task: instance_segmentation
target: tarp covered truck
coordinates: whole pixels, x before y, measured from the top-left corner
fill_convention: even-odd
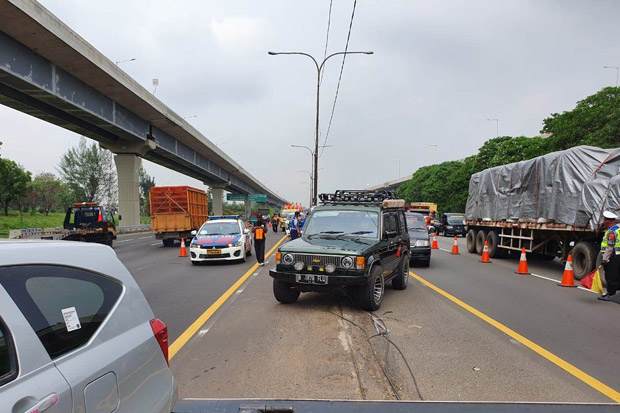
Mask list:
[[[207,219],[208,213],[208,204],[207,195],[205,191],[187,186],[167,186],[163,187],[153,187],[149,193],[151,218],[151,227],[155,234],[156,239],[162,240],[164,246],[172,246],[175,240],[184,239],[188,241],[192,238],[191,231],[198,230]]]
[[[488,240],[490,257],[500,257],[511,251],[519,251],[524,247],[526,251],[551,259],[558,257],[565,260],[571,252],[575,277],[579,279],[595,268],[604,231],[602,213],[605,209],[620,214],[620,149],[604,149],[587,146],[579,146],[566,150],[552,153],[529,160],[487,169],[471,176],[465,217],[468,228],[467,239],[468,252],[481,254],[484,242]]]

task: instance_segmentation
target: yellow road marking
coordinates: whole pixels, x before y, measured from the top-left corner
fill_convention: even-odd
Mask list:
[[[410,271],[410,276],[438,293],[481,319],[511,337],[554,364],[593,388],[616,402],[620,402],[620,393],[591,376],[564,360],[511,329],[464,302],[438,287],[416,274]]]
[[[258,263],[256,263],[242,276],[201,315],[169,346],[169,359],[171,360],[181,349],[211,317],[237,290],[256,270],[258,267]],[[285,240],[286,236],[283,236],[265,256],[265,258],[269,257],[281,243]]]

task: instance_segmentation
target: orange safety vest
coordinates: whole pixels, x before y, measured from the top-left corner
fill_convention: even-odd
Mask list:
[[[255,239],[258,240],[262,240],[264,237],[263,231],[264,231],[262,227],[259,227],[255,229]]]

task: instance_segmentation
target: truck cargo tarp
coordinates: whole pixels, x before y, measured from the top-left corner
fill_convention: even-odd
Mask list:
[[[607,210],[620,214],[620,149],[604,149],[588,146],[579,146],[567,150],[550,153],[533,159],[487,169],[471,176],[469,186],[469,195],[466,207],[466,219],[473,221],[502,221],[517,222],[558,223],[580,227],[598,228],[602,223],[602,211]]]

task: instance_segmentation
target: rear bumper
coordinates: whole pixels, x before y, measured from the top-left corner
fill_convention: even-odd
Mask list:
[[[410,251],[410,259],[413,260],[430,260],[431,254],[431,248],[429,247],[417,247],[415,248],[411,248]]]
[[[274,269],[269,271],[269,275],[274,279],[301,286],[318,287],[326,289],[345,286],[361,286],[367,284],[368,277],[364,276],[351,276],[325,275],[328,281],[326,285],[299,283],[296,280],[296,273],[293,273],[278,271]],[[314,273],[308,273],[315,275]]]

